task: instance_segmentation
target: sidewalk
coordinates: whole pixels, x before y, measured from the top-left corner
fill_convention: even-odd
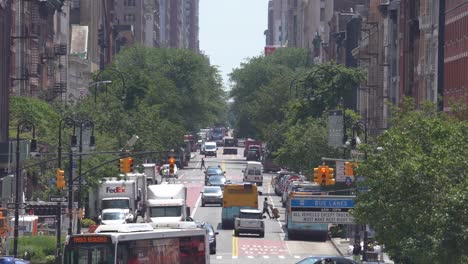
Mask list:
[[[331,242],[335,248],[339,253],[341,255],[345,257],[352,257],[352,245],[350,245],[350,241],[349,239],[337,238],[331,238]],[[387,254],[383,253],[383,263],[382,261],[378,262],[362,262],[365,263],[370,263],[368,264],[375,263],[380,263],[391,264],[395,263],[391,260],[390,260]],[[379,259],[382,260],[382,257],[379,253]]]

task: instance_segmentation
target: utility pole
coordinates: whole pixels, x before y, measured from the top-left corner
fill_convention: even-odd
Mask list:
[[[0,143],[8,143],[9,139],[9,107],[10,83],[10,59],[11,37],[11,12],[10,1],[8,1],[3,4],[4,5],[0,4]]]

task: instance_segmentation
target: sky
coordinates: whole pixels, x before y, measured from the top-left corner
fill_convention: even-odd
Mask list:
[[[261,55],[265,45],[265,39],[264,32],[267,28],[268,6],[268,0],[200,0],[199,11],[199,30],[200,48],[210,59],[211,64],[218,66],[226,88],[229,89],[228,74],[231,73],[233,68],[238,68],[247,58]]]

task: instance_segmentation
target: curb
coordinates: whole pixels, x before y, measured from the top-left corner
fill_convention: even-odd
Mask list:
[[[344,256],[344,255],[339,248],[335,243],[336,242],[332,239],[334,238],[330,238],[330,240],[333,246],[339,254],[340,256]]]

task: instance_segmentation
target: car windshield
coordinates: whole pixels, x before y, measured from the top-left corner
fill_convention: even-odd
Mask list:
[[[257,213],[249,213],[241,212],[241,218],[246,219],[259,219],[261,218],[261,214]]]
[[[298,264],[313,264],[322,259],[320,258],[312,257],[308,257],[310,258],[307,258],[299,262],[296,263]]]
[[[150,210],[150,217],[178,217],[182,215],[182,210],[181,206],[168,206],[164,207],[151,207]]]
[[[254,169],[248,169],[248,174],[251,175],[261,175],[261,170],[256,168],[252,168]]]
[[[103,213],[102,220],[120,220],[124,219],[125,215],[123,212],[106,212],[108,213]]]
[[[114,208],[119,209],[126,209],[130,208],[129,200],[128,199],[122,200],[112,199],[110,200],[103,200],[102,203],[102,209]]]
[[[208,167],[207,171],[205,172],[208,174],[223,174],[223,172],[221,168],[217,167]]]
[[[226,182],[226,178],[223,176],[211,176],[208,181],[211,183],[219,183],[224,184]]]
[[[214,145],[205,145],[205,149],[211,150],[209,149],[214,149],[217,147]]]
[[[205,193],[217,193],[221,191],[221,188],[217,187],[205,187],[203,191]]]

